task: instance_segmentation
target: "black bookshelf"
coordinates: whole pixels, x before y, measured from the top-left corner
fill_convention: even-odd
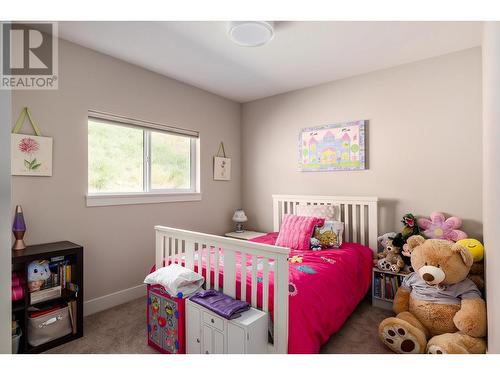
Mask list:
[[[30,354],[39,353],[50,349],[83,336],[83,298],[84,294],[83,273],[83,247],[74,243],[67,241],[58,242],[28,246],[24,251],[12,251],[12,271],[21,271],[26,278],[29,263],[35,260],[49,260],[56,257],[64,256],[74,267],[71,277],[73,283],[78,285],[78,295],[66,289],[63,289],[61,296],[49,301],[45,301],[33,305],[36,306],[46,304],[76,300],[77,311],[76,316],[76,332],[35,347],[30,346],[27,339],[28,313],[28,309],[30,306],[30,295],[27,286],[25,282],[24,299],[12,302],[12,312],[19,321],[22,330],[22,334],[19,346],[19,354]]]

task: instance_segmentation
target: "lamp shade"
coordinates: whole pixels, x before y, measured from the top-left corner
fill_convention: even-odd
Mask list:
[[[248,219],[245,213],[242,209],[237,209],[234,214],[232,220],[235,222],[239,223],[246,222]]]
[[[20,205],[17,205],[16,208],[13,225],[12,230],[15,231],[26,231],[26,225],[25,223],[22,209]]]

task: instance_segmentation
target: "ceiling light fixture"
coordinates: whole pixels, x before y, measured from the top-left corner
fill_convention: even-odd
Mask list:
[[[234,21],[229,23],[228,34],[233,41],[240,46],[253,47],[261,46],[272,40],[274,36],[274,31],[273,22],[267,21]]]

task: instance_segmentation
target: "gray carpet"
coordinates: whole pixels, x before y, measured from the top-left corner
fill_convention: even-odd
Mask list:
[[[111,354],[145,354],[158,353],[146,344],[146,323],[145,300],[142,298],[84,318],[84,337],[45,352],[57,354],[69,353],[76,354],[106,353]],[[391,353],[378,339],[377,331],[378,323],[392,313],[372,306],[364,299],[343,326],[321,349],[321,353],[337,353],[356,354],[379,353]]]
[[[146,345],[147,338],[146,333],[146,302],[145,298],[141,298],[89,316],[84,318],[84,337],[70,342],[50,350],[44,353],[67,354],[119,354],[123,353],[130,354],[135,353],[139,354],[158,353],[153,349]]]
[[[395,315],[390,311],[374,307],[372,307],[369,301],[363,300],[337,333],[331,336],[328,342],[323,345],[320,353],[333,354],[394,354],[380,340],[378,336],[378,327],[380,322],[387,317]]]

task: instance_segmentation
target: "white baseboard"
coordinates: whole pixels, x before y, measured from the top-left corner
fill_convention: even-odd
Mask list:
[[[84,317],[113,307],[130,301],[138,298],[146,296],[146,284],[142,284],[137,286],[122,290],[103,296],[92,299],[84,302]]]

